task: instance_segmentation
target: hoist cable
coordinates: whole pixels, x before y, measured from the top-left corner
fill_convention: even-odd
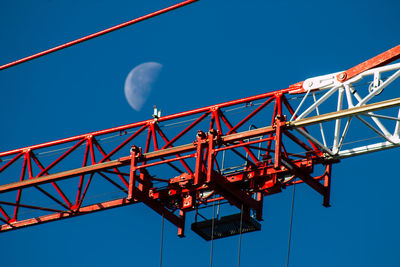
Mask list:
[[[289,231],[288,246],[287,259],[286,263],[286,267],[290,266],[289,265],[290,254],[291,242],[292,229],[293,221],[294,206],[295,194],[295,189],[296,183],[293,183],[293,190],[291,206],[291,211],[290,222]]]
[[[215,217],[215,201],[213,201],[213,206],[212,223],[211,236],[211,240],[210,257],[210,267],[212,267],[213,259],[213,245],[214,233]]]
[[[238,255],[238,262],[237,266],[240,267],[241,248],[242,234],[243,215],[243,204],[242,202],[241,207],[240,220],[239,237]]]
[[[164,224],[164,214],[163,212],[162,217],[161,230],[161,234],[160,249],[160,267],[162,267],[162,263],[163,247],[163,240]]]

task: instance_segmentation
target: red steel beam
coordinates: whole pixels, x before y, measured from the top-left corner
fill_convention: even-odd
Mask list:
[[[327,187],[326,187],[317,181],[309,174],[296,165],[290,160],[286,158],[281,158],[281,161],[283,165],[284,166],[288,169],[295,175],[312,188],[323,196],[324,198],[327,197],[328,193]],[[325,205],[325,200],[324,203]]]
[[[17,229],[23,227],[85,214],[114,207],[117,207],[132,204],[125,198],[114,201],[110,201],[91,205],[84,207],[80,207],[81,204],[91,180],[92,175],[87,184],[78,206],[65,211],[15,222],[8,222],[0,227],[0,232]],[[50,175],[3,186],[0,186],[0,193],[15,190],[30,186],[36,186],[43,183],[53,182],[59,180],[91,173],[105,169],[110,169],[126,165],[131,163],[132,157],[128,156],[117,160],[100,163],[65,172]],[[261,219],[262,208],[261,202],[254,200],[251,196],[236,185],[230,183],[228,179],[213,171],[211,180],[209,186],[214,189],[239,208],[243,203],[248,208],[257,210],[258,219]],[[163,203],[151,198],[146,188],[142,191],[134,186],[132,190],[131,202],[143,202],[157,212],[162,215],[172,223],[177,226],[179,235],[183,235],[184,223],[184,211],[178,216],[165,208]],[[166,163],[163,157],[176,155],[177,151],[186,152],[197,149],[197,143],[192,143],[186,145],[158,151],[150,152],[143,155],[139,155],[138,160],[143,161],[158,159],[162,159],[161,163]],[[232,142],[238,142],[253,137],[267,134],[274,130],[271,126],[263,128],[251,130],[238,134],[232,134],[229,138],[221,137]],[[143,168],[155,165],[149,162],[148,166],[138,166]],[[210,142],[210,138],[204,140],[205,143]],[[193,155],[182,156],[185,157],[193,157]],[[197,156],[202,158],[202,154]],[[200,172],[205,171],[200,168]],[[305,181],[307,184],[311,181]],[[212,167],[209,163],[209,168]]]
[[[245,118],[228,131],[227,134],[228,136],[231,133],[235,132],[237,129],[250,119],[262,109],[266,106],[275,99],[272,97],[268,99],[261,105],[255,110],[251,113]]]
[[[43,184],[77,176],[88,174],[93,172],[111,168],[118,167],[129,164],[129,158],[122,161],[116,160],[108,162],[87,166],[80,168],[53,174],[19,182],[12,183],[0,186],[0,193],[3,193],[15,190],[21,188],[25,188],[31,186]]]
[[[47,143],[29,147],[32,157],[40,169],[39,174],[29,179],[0,186],[0,194],[12,191],[16,191],[31,187],[37,188],[43,193],[62,206],[66,210],[35,218],[18,221],[11,219],[2,209],[3,216],[6,220],[5,224],[0,228],[0,232],[36,224],[88,213],[102,209],[103,203],[88,205],[86,209],[81,207],[89,187],[95,174],[99,174],[105,179],[127,195],[129,200],[144,203],[178,227],[180,235],[183,235],[185,212],[193,209],[195,205],[203,205],[207,199],[199,199],[201,191],[205,189],[213,190],[224,197],[240,209],[244,205],[247,213],[252,209],[257,211],[257,218],[261,219],[262,210],[261,199],[254,200],[251,194],[247,193],[248,185],[256,192],[267,192],[270,183],[263,185],[262,181],[271,179],[270,174],[266,172],[259,177],[263,188],[258,187],[258,182],[244,183],[238,180],[237,184],[215,171],[219,166],[216,156],[218,152],[229,149],[247,161],[246,157],[234,149],[242,147],[251,154],[249,146],[258,143],[264,143],[275,139],[277,128],[273,125],[240,132],[235,132],[262,109],[274,100],[278,102],[276,106],[276,113],[282,114],[281,98],[277,97],[277,91],[263,94],[190,111],[158,118],[158,122],[150,120]],[[153,178],[146,169],[158,165],[181,161],[190,158],[197,158],[196,169],[193,175],[185,173],[192,179],[186,183],[179,182],[171,184],[169,179],[164,180],[162,193],[155,197],[152,192],[157,192],[158,188],[153,188]],[[57,187],[56,182],[74,177],[79,178],[74,193],[75,203],[71,204],[66,197],[70,192],[57,191],[68,205],[62,204],[54,197],[43,190],[38,186],[50,183]],[[262,105],[243,118],[233,127],[221,108],[252,102],[250,101],[265,99]],[[50,174],[46,172],[85,142],[87,142],[83,155],[83,163],[77,168]],[[165,121],[200,114],[188,127],[182,127],[182,130],[169,141],[165,133],[159,128],[158,123]],[[121,149],[134,141],[135,137],[146,130],[148,131],[144,154],[126,156],[112,161],[111,156]],[[210,132],[194,142],[173,147],[173,143],[185,135],[202,120],[211,116]],[[70,147],[60,156],[45,168],[35,157],[36,149],[44,148],[67,143]],[[102,135],[134,128],[138,127],[120,143],[107,154],[96,140]],[[132,165],[133,159],[136,163],[131,170],[140,172],[127,183],[125,179],[126,174],[120,172],[117,168]],[[254,154],[252,157],[256,164],[251,161],[251,168],[241,170],[243,175],[248,175],[248,170],[260,168],[268,168],[268,161],[259,161]],[[127,188],[126,189],[100,172],[112,171],[121,178]],[[21,149],[2,153],[0,155],[13,155],[14,163],[20,154],[28,151]],[[101,161],[96,163],[94,156],[94,147],[96,147],[103,157]],[[184,205],[178,200],[189,196],[194,197],[194,201]],[[227,125],[229,133],[221,137],[222,129],[220,119]],[[18,200],[12,204],[16,207],[36,207],[27,202],[21,205]],[[85,175],[91,175],[84,186],[84,179]],[[251,138],[266,136],[260,140],[251,140]],[[220,133],[211,130],[216,125]],[[153,142],[154,150],[150,150],[150,142]],[[282,122],[282,128],[291,127]],[[91,166],[87,164],[90,156],[92,160]],[[281,186],[275,182],[274,188]],[[164,141],[164,146],[158,143]],[[156,140],[161,136],[162,140]],[[123,205],[120,203],[113,206]],[[276,150],[271,149],[272,153]],[[180,213],[176,215],[179,209]]]
[[[32,186],[36,186],[47,183],[87,174],[113,168],[125,166],[130,164],[131,156],[127,156],[114,160],[95,164],[75,169],[39,177],[32,179],[22,181],[3,185],[0,185],[0,193],[3,193]],[[195,143],[190,143],[188,144],[179,146],[151,152],[141,155],[141,161],[145,162],[151,160],[158,159],[178,154],[185,153],[196,150],[197,144]],[[254,129],[243,132],[230,134],[230,135],[220,137],[222,142],[227,143],[241,142],[246,139],[266,135],[275,131],[275,129],[271,126],[255,129]],[[246,142],[241,145],[245,146]]]
[[[325,197],[323,205],[329,206],[329,198],[331,167],[332,162],[326,162],[317,147],[311,142],[312,149],[288,130],[298,127],[303,128],[322,119],[330,120],[344,115],[335,113],[288,123],[282,116],[284,106],[292,115],[294,112],[283,94],[292,92],[293,86],[283,90],[267,93],[167,116],[153,120],[149,120],[29,147],[0,153],[0,157],[12,155],[11,161],[5,164],[0,170],[4,170],[25,153],[30,154],[42,172],[33,179],[32,168],[28,166],[29,179],[0,186],[0,193],[21,190],[28,187],[35,187],[61,205],[65,211],[15,222],[0,205],[0,212],[5,219],[0,218],[6,224],[0,227],[0,232],[106,209],[140,202],[144,203],[163,216],[179,228],[179,233],[183,235],[185,212],[207,202],[208,198],[200,195],[206,190],[212,190],[212,194],[219,194],[239,208],[246,206],[247,212],[251,209],[257,210],[257,219],[261,219],[262,207],[260,198],[253,199],[251,191],[266,195],[279,192],[281,188],[294,182],[282,182],[281,175],[293,175]],[[95,173],[105,172],[111,170],[122,179],[128,191],[104,175],[100,175],[124,192],[128,194],[128,199],[124,198],[81,207],[84,199]],[[51,174],[46,173],[73,150],[86,140],[93,142],[89,147],[92,165]],[[146,168],[161,164],[170,164],[174,161],[184,160],[191,157],[197,158],[194,175],[184,173],[169,180],[154,179]],[[216,172],[214,166],[218,168],[217,153],[228,149],[246,160],[248,159],[234,149],[243,146],[255,162],[241,169],[236,169],[234,173],[224,175]],[[60,180],[80,176],[82,178],[79,184],[74,207],[61,191],[57,190],[69,206],[67,207],[38,186],[42,184],[56,182]],[[235,131],[274,99],[275,105],[271,126],[239,132]],[[247,103],[265,98],[264,104],[232,126],[221,108]],[[72,148],[45,168],[36,158],[34,149],[39,149],[72,142],[76,142]],[[198,114],[201,116],[169,141],[165,134],[158,128],[157,123]],[[96,140],[97,136],[128,130],[141,127],[108,154],[104,151]],[[128,144],[141,132],[147,129],[148,133],[144,155],[140,152],[111,161],[111,156]],[[211,113],[209,134],[199,134],[194,142],[174,147],[171,145]],[[280,133],[285,134],[306,151],[305,157],[300,160],[290,159],[294,154],[286,150]],[[249,145],[268,143],[268,147],[259,150],[268,152],[261,161],[252,154]],[[321,163],[329,164],[323,176],[312,177],[313,165]],[[27,203],[21,204],[18,196],[16,203],[2,202],[6,205],[29,208],[41,208]],[[131,165],[129,185],[124,176],[117,168]],[[93,143],[105,159],[96,163]],[[158,147],[157,131],[166,144],[159,151]],[[222,136],[221,118],[228,128],[228,134]],[[90,174],[82,195],[83,176]],[[86,146],[83,165],[87,165],[89,151]],[[154,187],[153,181],[163,181],[163,188]],[[25,159],[22,171],[23,173],[31,161]],[[267,137],[256,141],[249,141],[254,137]],[[194,197],[188,204],[180,200]],[[151,140],[153,140],[154,151],[150,151]],[[271,160],[270,153],[274,153],[275,160]],[[215,123],[220,133],[214,132]],[[319,179],[324,179],[324,184],[320,183]],[[275,142],[275,149],[270,146]],[[14,212],[14,220],[18,213]],[[197,154],[188,154],[193,151]],[[252,145],[251,149],[257,149]]]
[[[53,212],[64,212],[61,210],[50,208],[42,207],[29,205],[18,203],[14,203],[2,201],[0,201],[1,206],[2,205],[5,205],[17,207],[17,206],[20,207],[32,209],[48,211]]]
[[[118,132],[121,132],[130,129],[143,126],[148,125],[154,121],[153,119],[147,120],[130,124],[99,131],[94,132],[75,136],[40,144],[12,150],[4,152],[0,152],[0,157],[11,155],[22,152],[28,149],[34,150],[62,144],[84,139],[86,138]],[[189,111],[168,115],[162,117],[158,119],[158,122],[162,122],[169,121],[175,119],[198,114],[204,112],[208,112],[214,108],[224,108],[240,104],[247,103],[266,98],[268,98],[275,95],[275,92],[268,92],[254,96],[253,96],[214,105],[196,109]],[[287,93],[292,89],[288,88],[280,90],[283,93]]]
[[[131,156],[127,156],[116,160],[100,163],[66,171],[39,177],[33,179],[2,185],[0,185],[0,193],[3,193],[32,186],[36,186],[47,183],[87,174],[104,170],[114,168],[125,166],[130,164]],[[184,145],[147,153],[141,156],[141,161],[147,161],[161,158],[196,150],[197,144],[192,143]],[[232,134],[228,136],[222,136],[221,139],[224,142],[229,143],[264,135],[274,131],[273,127],[265,127],[263,128],[255,129],[240,133]]]
[[[392,62],[400,58],[400,45],[397,46],[386,51],[370,59],[339,74],[337,76],[338,81],[343,82],[350,79],[363,72],[370,69],[377,67],[383,66]]]
[[[123,28],[131,25],[154,17],[170,11],[184,6],[193,3],[199,0],[188,0],[183,2],[182,2],[160,10],[143,16],[109,28],[69,42],[47,50],[41,52],[21,59],[15,61],[4,65],[0,66],[0,71],[11,67],[43,56],[69,47],[89,40]]]
[[[138,202],[133,200],[129,201],[125,198],[120,198],[122,199],[113,200],[95,204],[82,207],[73,212],[71,211],[67,212],[63,212],[46,215],[35,218],[28,219],[12,223],[12,225],[0,225],[0,232],[17,229],[33,225],[41,224],[57,220],[84,215],[90,213],[109,209],[128,205],[138,203]]]
[[[262,203],[252,198],[252,196],[245,192],[235,185],[231,183],[223,176],[219,174],[214,171],[211,175],[212,175],[212,182],[213,186],[217,187],[220,194],[227,200],[240,209],[242,204],[249,208],[251,208],[259,212],[262,207],[259,205]]]

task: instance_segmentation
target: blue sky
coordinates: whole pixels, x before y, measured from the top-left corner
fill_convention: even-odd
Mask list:
[[[143,120],[151,118],[153,104],[162,108],[165,115],[280,89],[310,77],[331,73],[346,69],[399,44],[399,2],[393,0],[371,1],[221,1],[201,0],[195,4],[53,54],[0,72],[0,110],[2,125],[0,151],[4,151]],[[400,266],[397,250],[400,236],[397,196],[400,184],[397,166],[398,149],[344,160],[335,166],[333,172],[331,208],[322,207],[320,197],[305,186],[297,187],[292,241],[291,266]],[[3,266],[124,266],[159,266],[161,218],[146,206],[140,204],[0,234],[0,257]],[[177,2],[156,0],[140,1],[21,1],[0,1],[0,64],[4,64],[165,7]],[[263,231],[243,236],[241,266],[285,266],[290,212],[291,188],[279,194],[265,198]],[[209,266],[210,245],[188,229],[186,239],[177,238],[175,226],[165,223],[163,266]],[[140,112],[133,110],[125,99],[123,88],[126,76],[134,66],[149,61],[159,62],[163,68],[149,99]],[[238,243],[237,236],[214,242],[214,266],[236,266]],[[399,97],[394,91],[392,97]]]

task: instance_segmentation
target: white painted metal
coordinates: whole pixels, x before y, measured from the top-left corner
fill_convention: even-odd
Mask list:
[[[336,76],[343,72],[336,72],[338,73],[334,73],[326,75],[310,78],[304,81],[303,88],[308,91],[317,90],[322,90],[331,88],[335,86],[340,86],[341,84],[336,78]]]
[[[325,147],[327,146],[326,141],[325,135],[322,123],[319,123],[321,135],[322,140]],[[314,91],[313,93],[313,98],[315,104],[316,101],[316,97]],[[320,114],[319,109],[317,106],[316,111],[316,112],[319,117]]]
[[[400,109],[397,107],[381,111],[370,110],[363,114],[349,112],[346,116],[334,119],[334,126],[332,120],[317,123],[319,127],[313,131],[307,125],[308,133],[296,127],[295,127],[298,132],[313,142],[325,152],[331,156],[338,158],[343,158],[390,148],[400,146]],[[289,121],[294,122],[315,116],[323,115],[332,112],[350,110],[355,107],[361,107],[365,105],[380,102],[389,88],[400,76],[400,63],[397,63],[368,70],[342,83],[337,80],[337,76],[340,72],[316,77],[308,79],[303,83],[305,93],[299,105],[297,105],[295,113]],[[310,101],[309,94],[311,91],[313,95],[313,101]],[[321,92],[318,99],[315,96],[315,92]],[[400,90],[399,85],[395,90]]]
[[[310,140],[325,152],[329,154],[330,156],[334,156],[335,155],[330,149],[325,146],[312,136],[308,133],[300,128],[296,128],[296,132],[297,131],[305,137]]]

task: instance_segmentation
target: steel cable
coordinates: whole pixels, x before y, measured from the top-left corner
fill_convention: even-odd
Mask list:
[[[162,263],[163,247],[163,240],[164,224],[164,212],[162,215],[161,233],[160,249],[160,267],[162,267]]]
[[[295,189],[296,183],[293,183],[293,190],[291,206],[291,211],[290,222],[289,231],[288,246],[287,259],[286,263],[286,267],[290,266],[289,265],[290,254],[291,242],[292,229],[293,221],[294,206],[295,194]]]
[[[243,215],[243,202],[241,205],[241,209],[240,224],[239,235],[239,239],[238,256],[238,262],[237,266],[240,267],[241,248],[242,235],[242,231]]]
[[[210,257],[210,267],[212,267],[213,259],[213,245],[214,233],[215,217],[215,201],[213,201],[213,208],[212,223],[211,236],[211,240]]]

